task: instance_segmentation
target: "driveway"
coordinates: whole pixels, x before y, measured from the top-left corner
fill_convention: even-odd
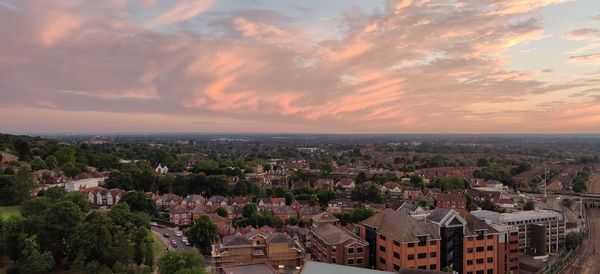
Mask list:
[[[159,237],[168,247],[168,249],[177,251],[181,252],[190,251],[194,248],[190,246],[187,246],[181,241],[183,237],[179,237],[175,236],[176,231],[179,231],[175,228],[161,228],[154,226],[151,227],[152,232],[159,236]],[[171,240],[175,240],[177,244],[177,246],[175,249],[170,243]],[[166,233],[171,236],[169,238],[165,238],[164,235]]]

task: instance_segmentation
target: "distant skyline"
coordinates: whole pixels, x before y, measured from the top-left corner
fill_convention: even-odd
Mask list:
[[[159,133],[180,132],[321,133],[600,133],[600,5],[597,0],[406,0],[392,1],[378,0],[296,1],[274,0],[114,0],[92,1],[0,0],[0,132],[19,133]]]

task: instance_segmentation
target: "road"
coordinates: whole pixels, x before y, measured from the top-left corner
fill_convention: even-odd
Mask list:
[[[173,228],[174,229],[168,228],[161,228],[154,226],[152,228],[152,232],[158,235],[161,240],[167,245],[170,250],[175,250],[181,252],[188,251],[192,250],[192,247],[187,246],[181,241],[183,237],[179,237],[175,236],[176,231],[178,231],[177,229]],[[177,247],[173,247],[170,243],[171,240],[175,240],[177,244]],[[166,233],[171,236],[167,238],[164,237],[165,232]]]

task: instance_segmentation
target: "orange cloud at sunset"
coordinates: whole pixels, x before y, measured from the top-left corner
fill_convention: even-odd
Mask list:
[[[68,1],[53,4],[42,0],[0,0],[0,68],[0,126],[9,131],[139,131],[366,132],[599,132],[600,82],[600,22],[590,14],[578,14],[593,2],[552,0],[438,1],[431,0],[349,1],[328,5],[312,0],[303,5],[284,1],[230,1],[204,0],[168,1],[164,0]],[[22,124],[9,120],[19,114]]]

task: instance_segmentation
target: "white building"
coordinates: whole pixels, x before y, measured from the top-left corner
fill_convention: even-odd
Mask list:
[[[67,192],[79,191],[79,189],[96,187],[103,183],[106,177],[102,177],[100,178],[91,178],[72,181],[64,184],[65,190]]]

